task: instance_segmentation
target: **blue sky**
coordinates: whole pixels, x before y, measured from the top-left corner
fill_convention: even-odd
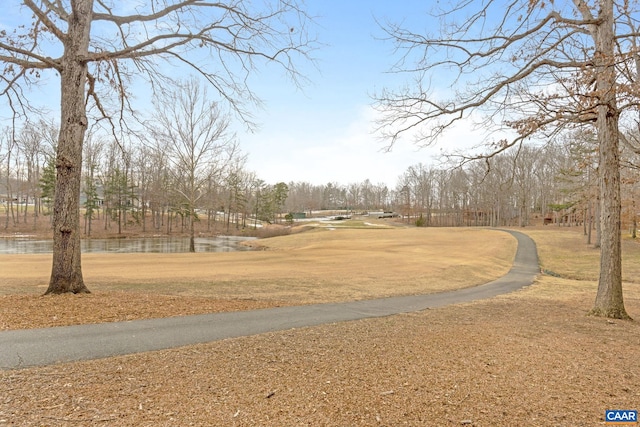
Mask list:
[[[397,144],[391,152],[385,152],[386,143],[379,140],[373,133],[375,113],[372,107],[372,95],[386,87],[395,88],[404,84],[410,76],[387,73],[398,58],[393,53],[393,45],[380,39],[385,35],[377,22],[404,22],[416,31],[421,28],[438,29],[427,13],[434,3],[421,0],[401,0],[393,2],[386,0],[307,0],[307,12],[315,18],[316,25],[312,29],[322,46],[314,52],[315,64],[300,62],[296,65],[310,82],[298,89],[277,66],[264,68],[251,78],[251,87],[264,102],[264,108],[252,111],[260,127],[257,132],[249,133],[238,123],[237,136],[243,151],[249,155],[247,167],[268,183],[296,181],[322,185],[332,181],[343,185],[370,180],[373,184],[384,183],[394,188],[399,176],[410,166],[420,163],[432,164],[441,147],[452,148],[450,141],[469,140],[465,130],[452,132],[437,148],[419,149],[408,138]],[[58,80],[53,77],[51,87],[35,89],[35,97],[52,100],[57,98]],[[17,20],[21,10],[14,1],[2,21],[9,22]],[[144,98],[144,89],[138,93]]]
[[[309,13],[316,17],[319,41],[325,45],[314,53],[317,60],[315,68],[309,64],[302,64],[302,69],[311,82],[299,90],[279,72],[265,73],[254,88],[265,103],[265,109],[256,112],[256,119],[262,126],[256,134],[238,133],[243,149],[249,153],[248,167],[266,181],[272,183],[279,181],[303,181],[319,184],[334,182],[345,184],[370,180],[374,183],[382,182],[394,187],[398,176],[410,166],[419,163],[431,163],[435,150],[418,150],[409,140],[396,145],[391,152],[384,152],[385,144],[372,134],[374,114],[371,95],[385,86],[393,87],[401,85],[408,76],[387,73],[396,60],[391,43],[379,40],[385,35],[375,20],[401,22],[408,19],[424,18],[426,23],[429,2],[408,0],[393,2],[383,1],[309,0],[307,4]]]

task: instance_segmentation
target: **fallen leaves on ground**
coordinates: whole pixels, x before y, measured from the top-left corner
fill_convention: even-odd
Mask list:
[[[10,425],[41,426],[107,425],[112,426],[198,425],[261,426],[327,425],[334,426],[601,426],[606,408],[640,409],[640,372],[636,366],[640,356],[640,325],[633,321],[616,321],[586,316],[593,296],[591,287],[582,292],[573,292],[571,299],[552,299],[542,293],[550,283],[538,283],[529,289],[489,300],[394,316],[283,331],[162,351],[47,367],[0,372],[0,422]],[[628,298],[626,307],[631,314],[640,312],[640,299]],[[169,298],[166,304],[178,304]]]
[[[78,324],[111,322],[220,312],[252,310],[279,306],[285,304],[278,301],[263,301],[247,299],[220,299],[204,297],[186,297],[173,295],[151,294],[132,292],[114,292],[97,292],[88,294],[44,295],[23,294],[0,296],[0,329],[23,329],[73,325]]]

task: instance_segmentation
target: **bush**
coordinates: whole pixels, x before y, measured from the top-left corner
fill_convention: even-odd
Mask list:
[[[293,224],[294,220],[294,217],[292,213],[287,213],[284,218],[287,223],[289,224]]]
[[[418,227],[425,227],[427,226],[427,222],[425,218],[424,218],[422,214],[420,214],[419,218],[416,219],[415,224]]]

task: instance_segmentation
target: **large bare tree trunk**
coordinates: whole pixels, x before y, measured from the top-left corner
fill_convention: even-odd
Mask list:
[[[81,266],[81,255],[79,217],[79,206],[82,158],[82,147],[87,126],[85,106],[87,66],[84,60],[88,52],[90,29],[92,18],[93,0],[72,0],[72,15],[69,19],[68,36],[65,40],[61,74],[61,119],[56,162],[57,177],[54,202],[53,221],[53,257],[51,277],[46,294],[77,293],[89,292],[83,281]]]
[[[600,179],[601,208],[600,216],[601,226],[601,252],[599,284],[594,307],[590,313],[596,315],[615,318],[629,318],[624,308],[622,287],[621,243],[620,161],[619,156],[619,133],[618,122],[619,112],[616,101],[616,82],[614,50],[614,29],[613,0],[601,1],[600,22],[596,34],[596,49],[595,56],[599,102],[597,109],[598,140],[600,149]]]

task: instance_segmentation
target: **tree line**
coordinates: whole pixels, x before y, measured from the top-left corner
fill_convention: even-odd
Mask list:
[[[287,213],[303,213],[311,217],[315,211],[327,210],[354,213],[394,211],[410,223],[422,226],[526,226],[543,222],[561,225],[582,225],[591,242],[591,232],[595,230],[593,243],[597,244],[598,230],[596,218],[598,206],[597,162],[595,134],[581,131],[558,143],[524,147],[502,153],[483,163],[476,162],[457,167],[419,163],[410,167],[400,175],[394,185],[366,181],[346,184],[329,181],[321,185],[294,181],[269,184],[246,168],[247,154],[242,152],[234,139],[220,139],[220,132],[207,144],[193,143],[198,138],[187,138],[193,145],[182,145],[160,139],[122,142],[91,134],[83,147],[83,173],[80,202],[84,236],[90,237],[95,226],[120,234],[134,223],[144,232],[188,232],[193,237],[193,224],[199,221],[210,231],[216,227],[218,232],[257,226],[258,222],[281,222]],[[7,128],[0,139],[0,186],[4,210],[4,229],[19,223],[50,221],[55,184],[54,158],[57,129],[54,124],[42,121],[35,124],[27,123],[14,135]],[[629,149],[622,152],[623,165],[623,223],[635,238],[637,229],[636,204],[638,189],[638,155]],[[205,105],[217,121],[221,118],[218,112]],[[192,102],[186,102],[186,111],[197,111]],[[209,130],[216,120],[204,122]]]
[[[542,223],[564,226],[577,225],[582,227],[589,243],[599,246],[599,213],[598,152],[596,136],[592,130],[580,129],[563,138],[539,144],[512,148],[480,162],[437,164],[419,163],[409,167],[398,178],[395,184],[373,183],[369,180],[359,183],[342,184],[335,182],[319,185],[291,181],[285,207],[288,212],[310,212],[316,210],[341,210],[353,212],[394,211],[411,223],[423,226],[524,226]],[[637,233],[637,207],[640,158],[635,150],[625,146],[621,151],[622,197],[622,226],[635,238]],[[629,130],[625,137],[634,138],[635,133]]]
[[[98,219],[101,228],[120,234],[134,223],[144,232],[153,231],[170,234],[174,231],[192,230],[194,222],[206,222],[208,231],[217,223],[223,223],[225,230],[256,225],[248,222],[250,218],[266,222],[274,222],[279,219],[289,188],[285,183],[268,184],[245,167],[247,155],[239,149],[235,141],[229,141],[204,149],[196,143],[186,152],[157,140],[151,145],[141,141],[125,143],[90,135],[83,148],[83,167],[80,202],[84,236],[90,237]],[[4,209],[3,228],[8,230],[12,225],[32,223],[35,230],[39,220],[50,222],[55,194],[55,140],[46,137],[57,133],[56,125],[40,121],[37,125],[27,124],[14,134],[7,128],[0,136],[0,201]]]

